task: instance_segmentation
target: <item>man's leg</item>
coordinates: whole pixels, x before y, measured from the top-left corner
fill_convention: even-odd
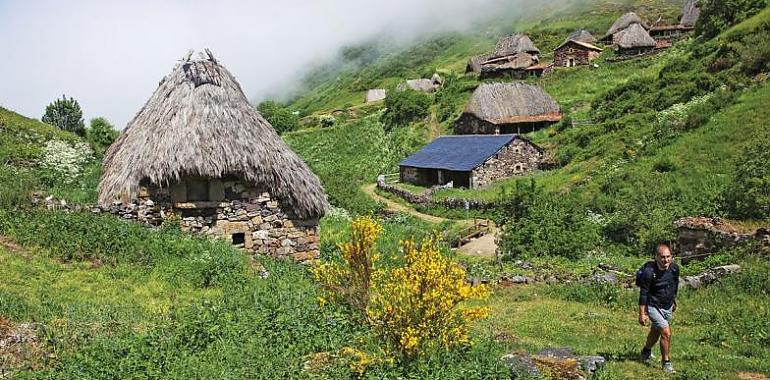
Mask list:
[[[659,334],[660,338],[661,359],[665,362],[670,360],[669,353],[670,353],[671,337],[672,332],[670,326],[661,330]],[[648,338],[648,344],[649,342],[649,336]]]
[[[654,326],[652,326],[648,334],[646,342],[644,348],[647,350],[651,350],[657,342],[661,334],[660,335],[660,330]]]

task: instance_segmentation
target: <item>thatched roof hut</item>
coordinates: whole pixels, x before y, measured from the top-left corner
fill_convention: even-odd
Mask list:
[[[597,41],[591,33],[584,29],[580,29],[573,32],[565,39],[564,43],[569,41],[573,41],[585,43],[589,44],[593,44]]]
[[[628,27],[615,34],[613,38],[613,43],[618,50],[656,48],[656,42],[642,26],[637,23],[633,23]]]
[[[474,91],[463,112],[472,114],[481,119],[496,124],[519,122],[542,121],[557,121],[561,119],[559,106],[543,89],[537,86],[516,82],[510,83],[483,83]]]
[[[649,27],[635,12],[628,12],[617,19],[608,30],[604,38],[603,39],[614,35],[622,30],[627,28],[633,24],[638,24],[648,31]]]
[[[541,87],[517,82],[509,83],[483,83],[474,92],[468,102],[463,113],[455,123],[455,134],[480,134],[505,133],[521,132],[517,126],[509,131],[501,126],[526,125],[526,129],[536,129],[557,121],[561,120],[560,107]]]
[[[188,176],[218,178],[233,176],[266,189],[286,207],[300,217],[317,217],[323,215],[328,207],[326,196],[319,180],[302,160],[281,139],[270,124],[255,110],[230,72],[217,62],[207,49],[208,56],[193,60],[185,59],[174,67],[171,73],[161,80],[159,86],[113,145],[106,152],[103,164],[103,173],[98,189],[100,203],[107,204],[116,199],[137,199],[141,182],[163,188]]]
[[[479,73],[481,69],[483,63],[491,58],[492,58],[491,54],[484,54],[476,56],[470,58],[466,66],[466,73],[474,72]]]
[[[699,18],[700,12],[700,8],[697,0],[686,0],[682,12],[683,14],[679,24],[685,27],[694,27],[696,23]]]
[[[502,57],[519,53],[527,53],[531,55],[537,55],[541,52],[527,35],[519,33],[501,38],[498,42],[490,58]]]

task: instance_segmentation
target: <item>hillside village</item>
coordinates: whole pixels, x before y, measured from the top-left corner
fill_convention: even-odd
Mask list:
[[[767,133],[770,63],[770,5],[759,1],[726,24],[715,26],[712,1],[590,1],[545,11],[531,20],[498,20],[479,31],[442,36],[391,52],[379,52],[370,63],[319,67],[304,79],[313,84],[286,102],[250,103],[248,93],[210,49],[178,60],[122,132],[66,131],[46,116],[39,121],[0,107],[0,368],[0,378],[473,378],[634,379],[666,376],[660,365],[636,361],[646,330],[636,323],[638,289],[633,275],[662,242],[671,246],[682,274],[672,353],[678,379],[770,379],[769,253],[770,249],[770,137]]]

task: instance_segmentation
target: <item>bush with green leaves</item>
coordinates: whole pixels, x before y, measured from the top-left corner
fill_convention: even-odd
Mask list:
[[[78,102],[71,96],[68,100],[63,94],[61,99],[57,99],[47,106],[41,121],[66,131],[73,132],[80,136],[85,136],[86,131],[81,108]]]
[[[734,187],[728,190],[727,198],[733,215],[739,218],[770,218],[770,136],[766,133],[762,136],[757,138],[746,150],[737,163],[735,173],[735,180]]]
[[[87,165],[94,159],[93,154],[87,143],[81,142],[68,143],[60,140],[51,140],[46,143],[39,161],[39,165],[44,171],[44,176],[51,182],[74,183],[83,173]]]
[[[98,117],[90,120],[90,126],[87,131],[86,136],[87,139],[92,146],[99,151],[102,151],[108,147],[117,139],[120,134],[106,118],[102,117]]]
[[[714,37],[731,26],[736,24],[752,16],[760,11],[768,5],[768,0],[701,0],[700,5],[701,11],[699,19],[696,25],[696,34],[709,39]]]
[[[429,108],[432,102],[431,96],[415,90],[410,89],[400,90],[392,89],[388,91],[388,95],[385,100],[386,112],[382,115],[381,120],[385,126],[386,132],[399,127],[403,127],[413,122],[424,118],[429,115]]]
[[[281,134],[298,129],[299,127],[299,115],[294,113],[291,109],[275,101],[269,100],[261,103],[257,106],[257,109],[260,113],[273,127],[277,133]]]

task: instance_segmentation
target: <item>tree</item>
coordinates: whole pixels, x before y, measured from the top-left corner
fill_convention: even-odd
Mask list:
[[[381,120],[385,125],[386,130],[391,130],[397,127],[405,126],[412,122],[428,116],[429,112],[429,108],[432,101],[429,95],[410,89],[401,90],[392,90],[388,91],[388,95],[385,99],[385,103],[386,111],[382,116]]]
[[[279,134],[295,130],[299,128],[299,116],[290,109],[277,102],[270,100],[260,103],[257,107],[257,109],[260,113],[273,127]]]
[[[701,11],[699,19],[696,25],[696,34],[709,39],[714,37],[731,26],[736,24],[752,16],[765,8],[768,4],[768,0],[700,0]]]
[[[117,138],[120,134],[106,118],[102,117],[98,117],[90,120],[90,126],[86,133],[87,139],[91,145],[101,151],[110,146]]]
[[[66,131],[72,132],[80,136],[85,136],[86,131],[81,109],[77,101],[71,97],[68,100],[63,94],[61,99],[57,99],[46,107],[45,113],[41,120],[46,123]]]

